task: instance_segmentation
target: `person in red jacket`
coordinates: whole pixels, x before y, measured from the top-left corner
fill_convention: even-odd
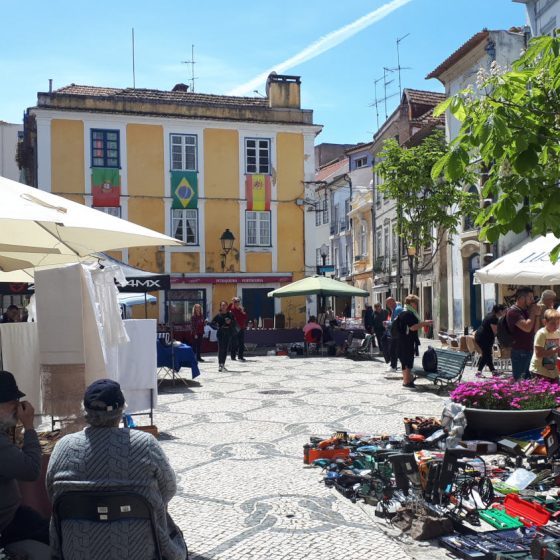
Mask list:
[[[202,308],[200,304],[194,304],[191,319],[191,329],[193,340],[192,346],[197,358],[198,362],[204,362],[201,356],[201,347],[204,334],[205,319],[202,312]]]
[[[247,324],[247,314],[242,306],[239,297],[234,297],[231,304],[229,305],[228,310],[234,315],[237,326],[237,331],[234,335],[231,342],[231,359],[236,361],[236,355],[240,361],[245,362],[244,353],[244,346],[245,332]]]

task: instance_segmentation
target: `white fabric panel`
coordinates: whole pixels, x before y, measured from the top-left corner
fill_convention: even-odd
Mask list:
[[[85,360],[82,303],[82,268],[80,264],[45,270],[37,270],[35,274],[35,284],[40,363],[47,364],[83,364]]]
[[[157,322],[153,319],[143,319],[139,320],[124,320],[124,326],[131,342],[118,346],[118,375],[117,380],[120,384],[127,402],[127,412],[132,413],[148,410],[150,406],[150,390],[153,390],[153,406],[157,405],[157,375],[156,334]]]
[[[41,391],[37,323],[7,323],[0,325],[0,340],[2,356],[2,364],[4,369],[13,373],[20,390],[26,394],[25,400],[29,401],[33,406],[37,414],[41,414]]]

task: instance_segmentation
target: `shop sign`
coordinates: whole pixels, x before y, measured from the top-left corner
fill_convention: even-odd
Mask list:
[[[227,277],[219,276],[193,277],[187,277],[181,278],[177,277],[171,278],[171,284],[235,284],[258,283],[267,283],[288,282],[292,281],[292,275],[287,275],[285,276],[277,276],[273,277],[267,276],[261,276],[239,277],[231,276]]]

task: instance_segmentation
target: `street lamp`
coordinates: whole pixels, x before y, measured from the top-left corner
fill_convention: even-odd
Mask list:
[[[323,243],[320,248],[320,253],[322,260],[322,275],[325,276],[325,273],[326,259],[328,255],[329,251],[329,247],[324,243]]]
[[[322,275],[325,276],[326,274],[325,270],[326,264],[326,259],[329,252],[329,247],[324,242],[319,249],[322,260]],[[325,296],[321,294],[320,301],[320,313],[325,313]]]
[[[414,267],[414,259],[416,255],[416,247],[412,246],[407,246],[407,253],[409,261],[410,283],[409,294],[414,294],[414,275],[413,271]]]
[[[226,271],[225,270],[227,256],[232,249],[235,238],[232,232],[228,228],[221,234],[220,241],[222,249],[221,260],[222,272]]]

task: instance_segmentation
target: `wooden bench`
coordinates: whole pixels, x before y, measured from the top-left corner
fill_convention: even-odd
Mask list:
[[[443,349],[435,349],[438,365],[437,372],[427,372],[421,368],[413,368],[411,372],[414,378],[420,377],[425,378],[431,381],[436,385],[440,385],[439,389],[460,382],[463,373],[470,355],[468,353]]]

